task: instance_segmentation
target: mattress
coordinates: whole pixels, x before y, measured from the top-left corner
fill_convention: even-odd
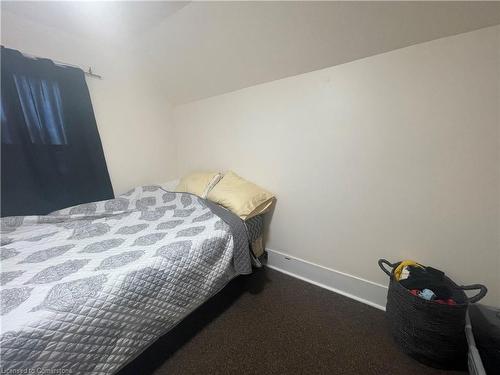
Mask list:
[[[245,220],[245,225],[247,230],[248,236],[250,243],[250,247],[253,254],[257,258],[263,255],[264,251],[263,236],[264,219],[264,215],[263,214],[256,216],[249,219]]]
[[[248,232],[240,218],[210,202],[190,194],[168,192],[157,186],[143,186],[110,200],[79,205],[42,216],[10,217],[1,219],[2,241],[0,252],[2,263],[0,278],[1,325],[0,338],[2,371],[56,371],[75,374],[83,373],[104,374],[114,373],[205,301],[215,294],[237,275],[251,273]]]
[[[256,240],[262,236],[263,232],[263,219],[264,215],[258,215],[248,219],[244,222],[247,229],[248,235],[250,242],[252,242]]]

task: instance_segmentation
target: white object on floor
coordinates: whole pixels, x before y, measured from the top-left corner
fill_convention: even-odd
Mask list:
[[[399,281],[404,280],[408,278],[410,274],[410,272],[408,268],[408,266],[405,266],[402,271],[400,276]]]
[[[332,291],[366,304],[385,311],[385,307],[387,298],[388,287],[362,278],[319,265],[267,248],[266,250],[268,254],[266,265],[268,267],[318,286]]]

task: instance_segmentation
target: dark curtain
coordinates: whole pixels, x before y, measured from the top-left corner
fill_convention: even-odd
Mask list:
[[[112,188],[94,115],[91,100],[82,69],[57,65],[47,59],[34,59],[23,56],[19,51],[1,47],[1,216],[30,215],[45,214],[55,210],[77,204],[113,198]]]

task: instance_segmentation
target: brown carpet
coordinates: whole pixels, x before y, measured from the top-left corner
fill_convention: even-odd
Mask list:
[[[400,352],[389,335],[383,312],[345,297],[267,268],[258,270],[251,275],[239,277],[231,282],[224,290],[201,307],[159,340],[121,371],[119,375],[138,374],[355,374],[405,374],[460,374],[456,372],[435,370],[418,363]]]

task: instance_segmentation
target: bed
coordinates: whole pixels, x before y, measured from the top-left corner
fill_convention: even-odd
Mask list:
[[[110,200],[84,204],[57,211],[45,216],[10,217],[1,219],[1,326],[0,339],[2,372],[31,369],[69,373],[111,374],[117,371],[238,275],[252,273],[249,243],[256,235],[249,232],[242,220],[223,208],[191,194],[169,192],[158,186],[143,186]]]

